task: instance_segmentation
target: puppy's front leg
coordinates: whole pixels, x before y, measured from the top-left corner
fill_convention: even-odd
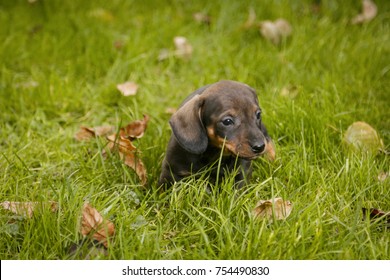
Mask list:
[[[251,177],[252,171],[251,161],[249,160],[243,159],[239,159],[238,164],[239,162],[239,169],[238,173],[235,177],[235,184],[238,189],[240,189],[245,186],[248,181],[249,181]]]

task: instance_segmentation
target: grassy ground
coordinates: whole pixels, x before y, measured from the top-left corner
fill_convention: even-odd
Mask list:
[[[390,210],[390,179],[378,181],[378,174],[389,171],[390,158],[386,155],[366,156],[346,152],[341,141],[346,128],[355,121],[366,121],[378,131],[388,151],[390,140],[389,72],[390,58],[390,2],[377,0],[378,16],[369,23],[355,26],[348,22],[362,9],[359,1],[323,1],[319,10],[313,10],[313,1],[122,1],[37,1],[31,5],[27,0],[10,1],[0,0],[0,201],[58,201],[59,209],[56,214],[44,209],[28,219],[5,210],[0,211],[0,259],[57,259],[84,258],[88,251],[88,244],[81,246],[79,255],[71,255],[68,248],[82,240],[79,230],[80,211],[84,201],[88,201],[116,225],[116,234],[106,254],[89,255],[93,258],[116,259],[390,259],[390,232],[362,220],[362,207]],[[162,160],[170,133],[166,108],[177,106],[193,90],[222,79],[242,81],[257,89],[267,127],[276,144],[278,158],[273,164],[261,159],[255,161],[253,182],[243,191],[236,192],[228,178],[209,194],[204,190],[205,181],[187,180],[165,193],[158,192],[156,185]],[[101,155],[103,141],[77,142],[73,137],[80,125],[95,126],[105,124],[122,125],[147,113],[152,118],[145,136],[137,142],[148,170],[149,186],[143,189],[134,173],[114,157],[104,160]],[[257,20],[285,18],[293,25],[293,36],[277,47],[261,37],[257,29],[242,28],[251,7],[256,11]],[[292,214],[284,221],[272,223],[253,220],[251,212],[257,200],[280,196],[294,203]],[[163,48],[173,49],[173,36],[186,36],[194,50],[189,62],[173,57],[160,62],[156,59]],[[116,85],[129,79],[140,85],[137,96],[125,97],[116,90]],[[211,26],[198,23],[191,17],[196,11],[211,15]],[[296,87],[298,94],[295,98],[280,96],[282,89],[289,86]]]

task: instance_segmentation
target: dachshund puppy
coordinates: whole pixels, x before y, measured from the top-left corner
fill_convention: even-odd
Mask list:
[[[200,171],[221,160],[218,175],[215,167],[211,173],[210,181],[215,182],[217,176],[223,176],[226,171],[238,170],[234,180],[240,189],[251,175],[251,160],[267,153],[269,159],[274,159],[275,153],[273,144],[261,119],[261,112],[255,90],[245,84],[233,81],[220,81],[200,88],[184,100],[177,112],[173,114],[169,122],[173,133],[168,144],[165,158],[162,165],[162,170],[159,181],[160,185],[172,185],[173,183]]]

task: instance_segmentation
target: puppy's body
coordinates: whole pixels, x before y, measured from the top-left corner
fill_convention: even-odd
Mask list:
[[[214,84],[203,87],[199,89],[186,98],[176,113],[172,115],[170,122],[173,133],[169,141],[165,158],[163,162],[159,183],[169,185],[201,170],[216,162],[222,155],[221,164],[218,175],[222,176],[225,170],[232,171],[236,166],[238,170],[235,180],[240,188],[251,174],[251,160],[261,155],[268,149],[272,149],[271,140],[264,125],[261,121],[261,112],[255,91],[247,85],[232,81],[221,81]],[[210,180],[215,181],[218,171],[212,170]]]

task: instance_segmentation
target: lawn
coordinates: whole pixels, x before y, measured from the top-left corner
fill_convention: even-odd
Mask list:
[[[57,211],[53,212],[47,207],[37,209],[30,218],[4,209],[0,210],[0,259],[342,259],[390,259],[390,233],[380,222],[363,219],[362,208],[374,208],[390,212],[390,179],[384,175],[390,172],[390,88],[390,1],[376,1],[379,13],[370,22],[353,25],[350,20],[361,12],[361,1],[156,1],[90,1],[0,0],[0,202],[57,202]],[[160,191],[157,182],[170,133],[168,108],[176,108],[186,96],[198,88],[223,79],[244,82],[256,89],[263,112],[263,120],[276,146],[277,158],[273,163],[261,158],[255,161],[252,181],[242,190],[235,190],[229,177],[207,192],[207,173],[201,178],[184,180],[165,192]],[[142,119],[145,113],[151,118],[144,136],[134,142],[147,169],[148,183],[143,187],[135,172],[116,155],[102,155],[107,141],[102,136],[85,142],[73,138],[81,126],[113,125],[118,129],[131,121]],[[86,201],[115,225],[115,234],[105,250],[80,234],[81,209]],[[355,121],[364,121],[375,129],[384,142],[384,151],[377,153],[351,152],[342,141],[348,127]],[[258,200],[281,197],[292,202],[294,208],[288,218],[276,221],[255,219],[251,213]],[[292,35],[276,45],[261,36],[257,22],[285,18],[292,25]],[[193,49],[191,57],[183,59],[175,55],[173,39],[177,36],[185,36]],[[135,82],[139,87],[135,96],[123,96],[115,86],[127,81]],[[200,22],[194,20],[193,13],[201,13],[210,17]],[[170,54],[163,60],[157,59],[165,48]],[[257,18],[248,26],[249,13]]]

